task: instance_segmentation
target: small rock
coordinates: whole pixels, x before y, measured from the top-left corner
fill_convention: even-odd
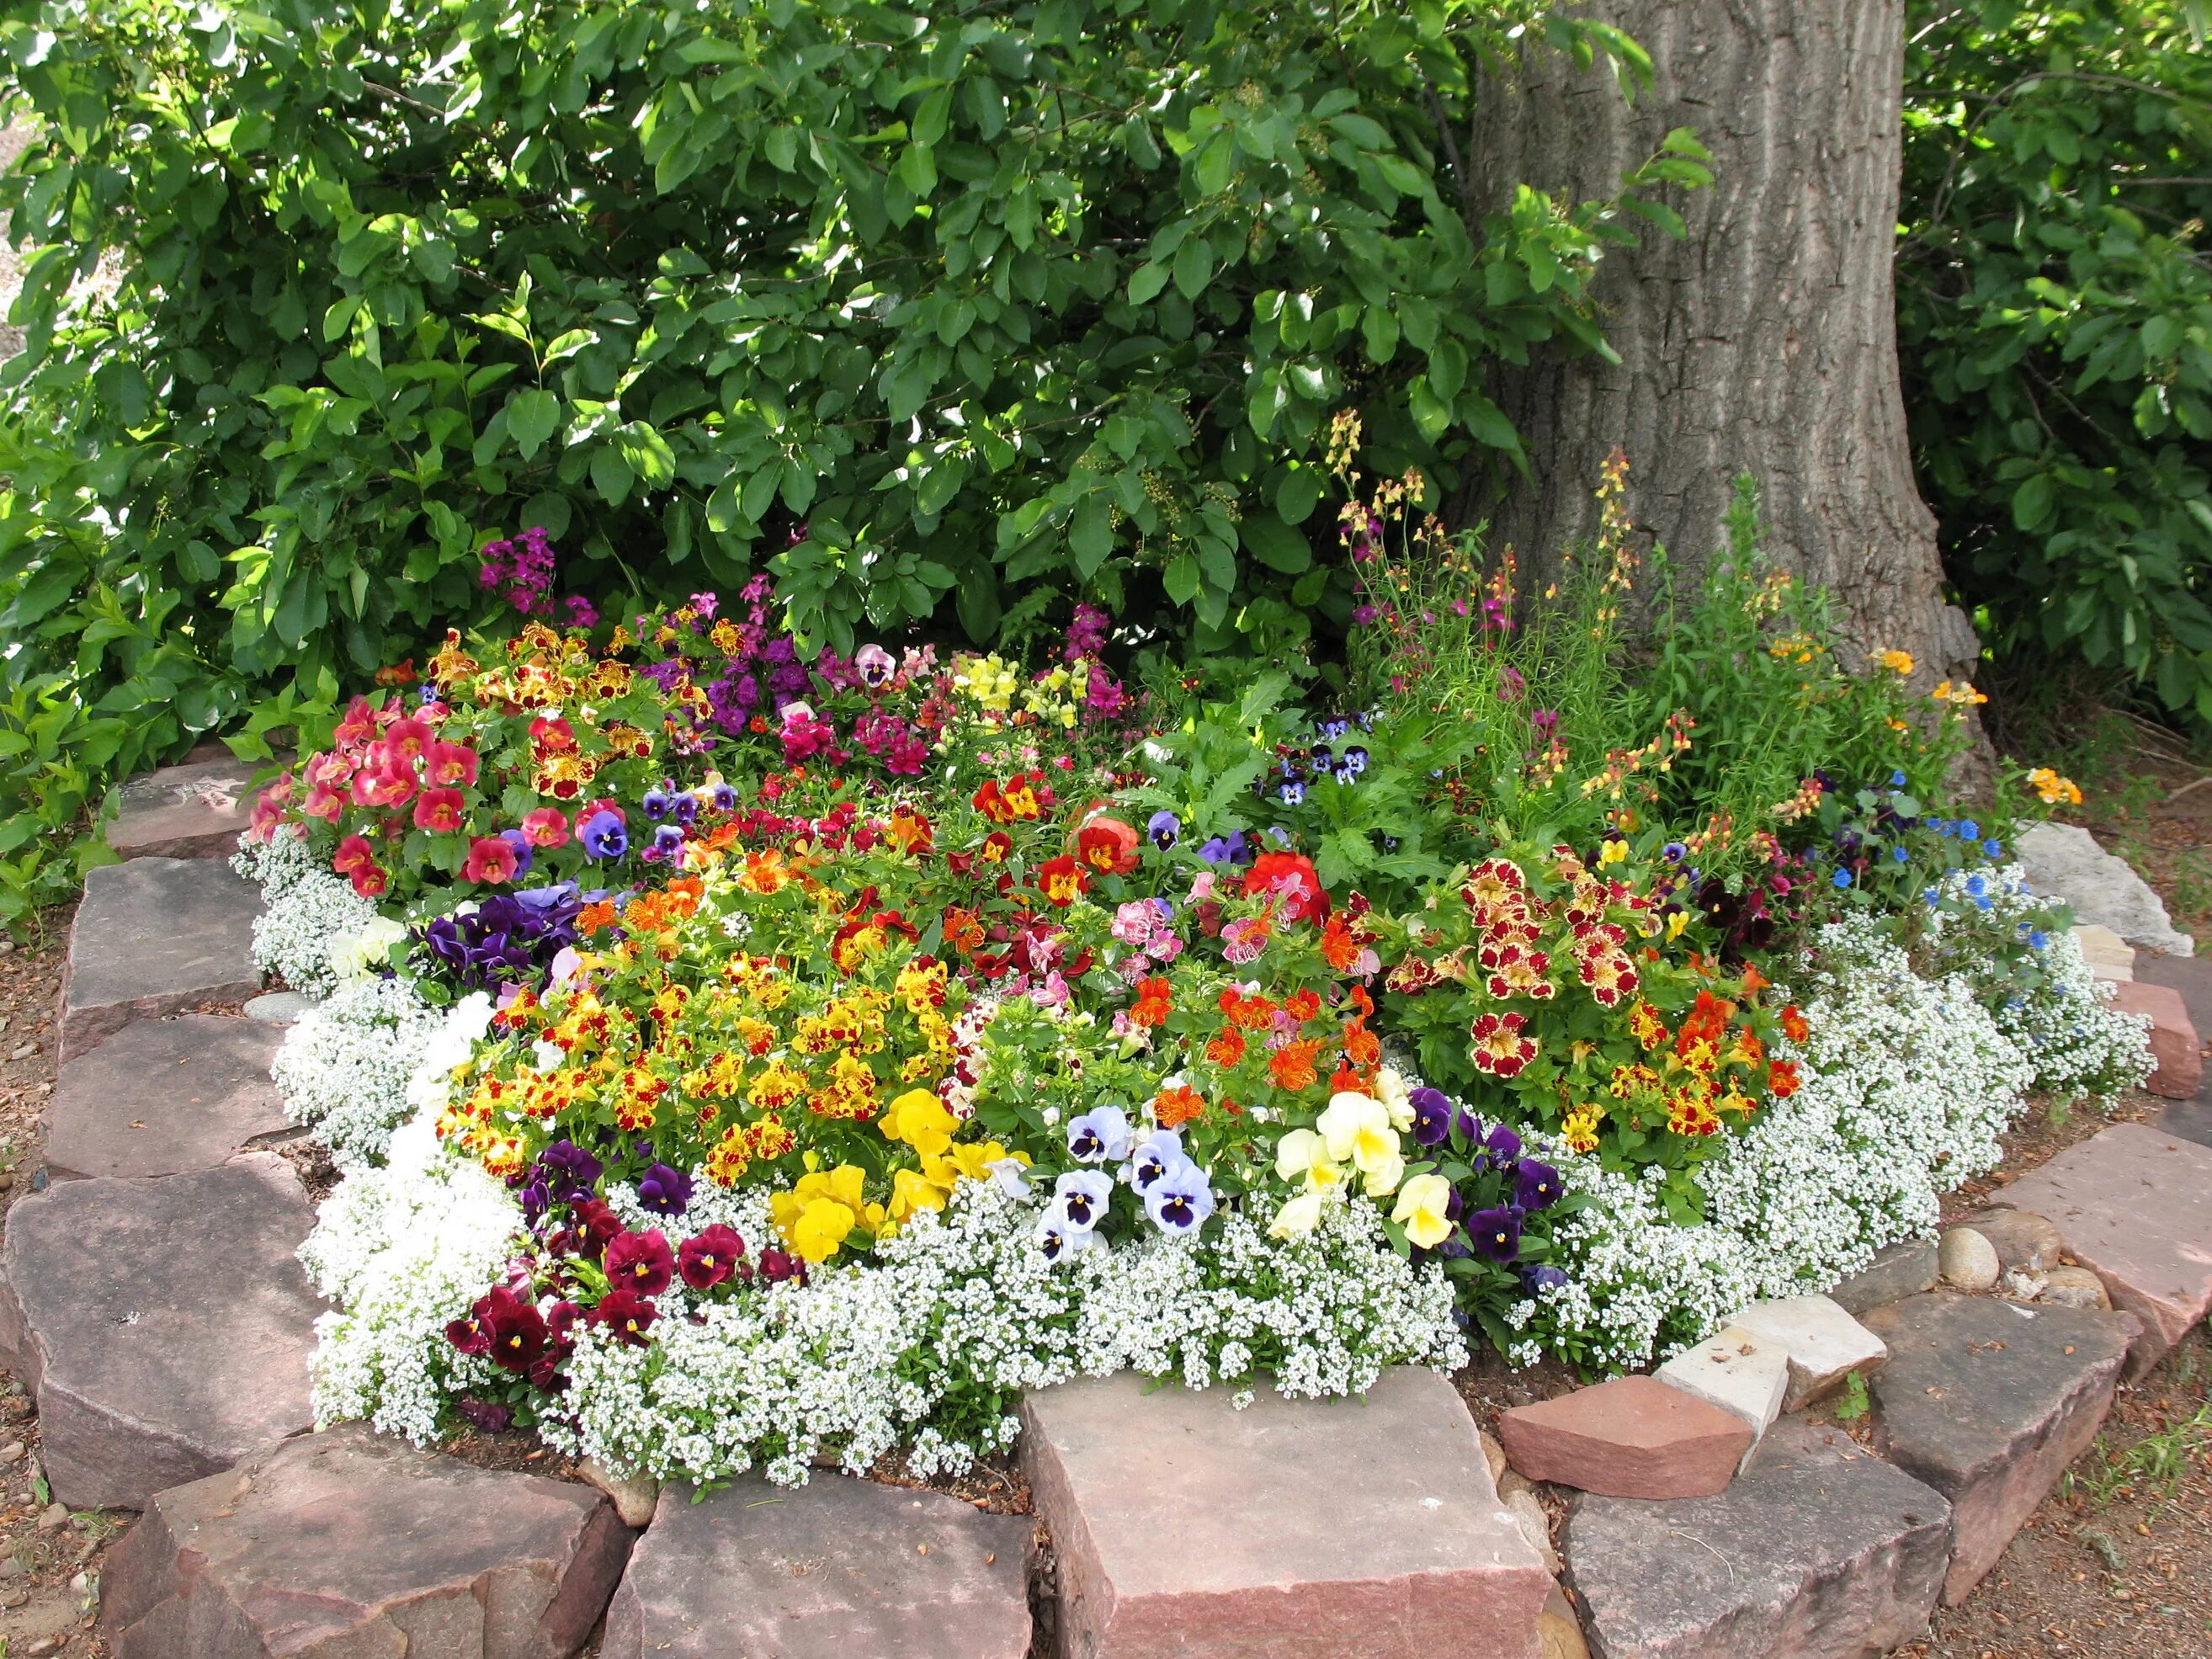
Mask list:
[[[40,1051],[39,1045],[34,1042],[27,1042],[19,1045],[9,1053],[10,1060],[23,1060],[35,1056]]]
[[[1528,1478],[1621,1497],[1665,1498],[1711,1495],[1724,1489],[1754,1439],[1748,1424],[1738,1416],[1651,1376],[1625,1376],[1507,1412],[1499,1420],[1498,1436],[1516,1471]]]
[[[1906,1239],[1892,1243],[1877,1253],[1866,1268],[1838,1283],[1830,1291],[1830,1299],[1854,1316],[1863,1316],[1868,1310],[1927,1291],[1936,1283],[1939,1273],[1937,1245],[1933,1239]]]
[[[21,1561],[14,1555],[0,1556],[0,1580],[11,1580],[27,1576],[28,1570]]]
[[[70,1518],[70,1512],[65,1504],[58,1502],[49,1504],[40,1514],[36,1523],[40,1531],[54,1531],[67,1524]]]
[[[0,1594],[0,1607],[12,1610],[22,1607],[30,1601],[32,1593],[28,1588],[17,1588]],[[19,1566],[18,1577],[21,1571]]]
[[[1755,1443],[1781,1413],[1789,1385],[1790,1370],[1787,1351],[1739,1326],[1730,1325],[1663,1364],[1655,1374],[1658,1379],[1741,1417],[1752,1428]]]
[[[2052,1269],[2045,1276],[2045,1285],[2037,1299],[2055,1305],[2076,1309],[2110,1310],[2112,1304],[2102,1280],[2090,1269],[2075,1266],[2063,1266]]]
[[[27,1659],[40,1659],[57,1652],[65,1644],[68,1639],[65,1635],[50,1634],[35,1638],[27,1644],[21,1649]]]
[[[313,1000],[300,992],[288,990],[265,993],[249,999],[243,1005],[243,1012],[247,1018],[260,1023],[283,1025],[293,1024],[309,1008],[314,1006]]]
[[[1996,1286],[2002,1267],[1996,1249],[1986,1238],[1971,1228],[1956,1227],[1942,1234],[1939,1249],[1939,1268],[1942,1281],[1956,1289],[1969,1291],[1987,1291]]]
[[[1541,1659],[1589,1659],[1589,1651],[1577,1613],[1559,1586],[1554,1584],[1538,1618]]]
[[[624,1525],[642,1529],[653,1522],[660,1495],[659,1483],[650,1475],[619,1476],[595,1458],[586,1457],[578,1463],[575,1472],[607,1495]]]
[[[1511,1514],[1527,1540],[1543,1559],[1546,1569],[1555,1579],[1562,1570],[1562,1564],[1552,1541],[1549,1518],[1531,1489],[1516,1492],[1504,1500],[1506,1510]]]
[[[1494,1483],[1501,1481],[1508,1472],[1509,1465],[1504,1449],[1494,1436],[1486,1431],[1478,1431],[1478,1439]]]
[[[0,1465],[12,1464],[25,1455],[27,1449],[25,1443],[18,1439],[0,1446]]]
[[[2008,1272],[2037,1275],[2059,1264],[2064,1249],[2058,1229],[2046,1218],[2024,1209],[1995,1209],[1972,1216],[1961,1224],[1985,1238],[1996,1250],[2001,1267]]]
[[[1790,1380],[1783,1410],[1790,1413],[1842,1386],[1849,1374],[1870,1372],[1887,1359],[1887,1351],[1882,1342],[1827,1296],[1808,1296],[1759,1303],[1740,1312],[1729,1322],[1781,1349],[1787,1357]]]
[[[90,1580],[86,1573],[80,1571],[70,1579],[69,1588],[75,1592],[82,1595],[90,1589]]]

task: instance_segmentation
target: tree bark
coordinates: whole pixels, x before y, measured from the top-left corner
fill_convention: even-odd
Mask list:
[[[1535,474],[1480,505],[1493,546],[1510,542],[1537,566],[1595,532],[1595,488],[1604,457],[1619,445],[1632,462],[1626,504],[1638,528],[1692,568],[1716,544],[1735,477],[1748,471],[1759,483],[1771,557],[1830,588],[1856,669],[1877,649],[1911,651],[1922,683],[1971,674],[1978,646],[1964,613],[1943,603],[1934,520],[1914,488],[1896,357],[1892,272],[1899,179],[1903,0],[1596,0],[1592,13],[1624,28],[1652,54],[1656,83],[1628,104],[1603,70],[1580,73],[1559,53],[1530,52],[1507,88],[1481,99],[1473,147],[1493,201],[1516,179],[1577,198],[1609,196],[1674,126],[1690,126],[1713,154],[1714,186],[1668,198],[1684,213],[1689,234],[1677,241],[1655,228],[1607,256],[1595,287],[1603,330],[1622,362],[1548,352],[1498,378],[1492,395],[1521,429]]]

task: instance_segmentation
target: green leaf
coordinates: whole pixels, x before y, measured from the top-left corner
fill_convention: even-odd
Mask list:
[[[1103,495],[1093,495],[1085,499],[1077,508],[1071,523],[1069,544],[1073,564],[1079,578],[1087,581],[1092,578],[1112,550],[1111,505]]]
[[[1267,568],[1288,574],[1297,574],[1308,569],[1312,562],[1311,549],[1304,536],[1274,514],[1261,512],[1250,514],[1238,523],[1239,538],[1245,550]]]
[[[554,393],[539,388],[515,393],[507,404],[507,430],[523,459],[532,460],[556,428],[560,421],[560,400]]]
[[[2011,501],[2012,516],[2016,527],[2026,532],[2035,532],[2051,518],[2053,502],[2053,488],[2050,477],[2037,472],[2025,479],[2014,491]]]
[[[1213,253],[1206,238],[1194,236],[1186,240],[1178,250],[1175,258],[1173,273],[1175,285],[1186,299],[1194,300],[1206,287],[1214,269]]]

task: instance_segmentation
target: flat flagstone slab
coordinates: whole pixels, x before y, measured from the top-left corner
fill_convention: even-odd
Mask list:
[[[2069,1254],[2103,1279],[2116,1308],[2136,1314],[2143,1326],[2129,1364],[2131,1377],[2148,1370],[2212,1306],[2212,1149],[2141,1123],[2111,1125],[2002,1189],[1996,1201],[2042,1214],[2055,1223]]]
[[[2035,892],[2066,899],[2077,922],[2105,927],[2141,950],[2187,957],[2193,953],[2193,940],[2175,930],[2160,897],[2125,861],[2105,851],[2087,829],[2055,823],[2042,823],[2026,827],[2016,836],[2014,848]]]
[[[1712,1495],[1724,1489],[1757,1437],[1743,1418],[1650,1376],[1619,1377],[1557,1398],[1514,1408],[1501,1416],[1498,1434],[1514,1469],[1523,1477],[1610,1496],[1659,1498]]]
[[[1759,1303],[1737,1313],[1729,1322],[1780,1350],[1787,1358],[1788,1382],[1784,1410],[1792,1412],[1840,1387],[1850,1373],[1869,1374],[1887,1359],[1887,1346],[1827,1296],[1808,1296]]]
[[[1611,1659],[1861,1659],[1920,1635],[1933,1611],[1949,1562],[1950,1505],[1939,1493],[1860,1448],[1847,1434],[1788,1419],[1769,1431],[1748,1469],[1719,1496],[1659,1502],[1581,1495],[1572,1502],[1564,1535],[1567,1566],[1598,1650]]]
[[[226,757],[161,768],[126,782],[121,788],[118,817],[105,827],[108,846],[125,860],[150,856],[180,858],[225,857],[235,851],[239,836],[249,826],[255,765]]]
[[[1225,1388],[1195,1392],[1128,1375],[1079,1381],[1033,1393],[1024,1401],[1021,1449],[1038,1516],[1049,1528],[1059,1556],[1060,1653],[1088,1659],[1167,1659],[1170,1656],[1237,1656],[1237,1659],[1536,1659],[1539,1616],[1552,1581],[1510,1512],[1500,1504],[1470,1415],[1448,1381],[1424,1370],[1387,1370],[1364,1399],[1287,1401],[1262,1383],[1247,1410],[1236,1411]]]
[[[781,1489],[757,1478],[740,1480],[694,1504],[688,1491],[671,1491],[635,1549],[609,1612],[602,1659],[717,1659],[759,1654],[781,1659],[1024,1659],[1032,1641],[1026,1570],[1034,1526],[1028,1517],[989,1515],[948,1495],[818,1472],[805,1488]]]
[[[91,870],[73,922],[61,1000],[60,1058],[81,1054],[135,1019],[185,1012],[207,1001],[239,1001],[259,993],[262,975],[253,963],[252,926],[261,908],[258,889],[218,860],[145,858]]]
[[[311,1209],[296,1173],[281,1157],[250,1152],[213,1169],[150,1180],[92,1179],[61,1182],[11,1207],[0,1253],[0,1360],[38,1401],[45,1464],[55,1498],[71,1507],[143,1507],[154,1492],[201,1478],[312,1425],[307,1368],[319,1303],[295,1254],[311,1226]]]
[[[2139,981],[2169,987],[2180,994],[2191,1022],[2201,1036],[2212,1032],[2212,957],[2182,957],[2157,953],[2145,953],[2137,958],[2136,976]]]
[[[161,1492],[109,1556],[101,1579],[100,1626],[115,1659],[567,1659],[583,1646],[614,1588],[635,1537],[593,1488],[524,1474],[484,1470],[348,1425],[289,1441],[233,1469]]]
[[[51,1178],[149,1177],[212,1168],[259,1139],[284,1135],[291,1130],[269,1069],[283,1038],[279,1028],[234,1018],[188,1015],[178,1018],[137,1021],[88,1053],[63,1064],[47,1112],[46,1164]]]
[[[1784,1349],[1739,1326],[1729,1325],[1665,1362],[1654,1372],[1657,1379],[1741,1417],[1750,1425],[1756,1443],[1781,1413],[1789,1382],[1789,1358]]]
[[[1869,1313],[1865,1322],[1890,1346],[1892,1359],[1872,1380],[1877,1449],[1901,1468],[1942,1493],[1954,1506],[1954,1556],[1944,1589],[1944,1602],[1955,1607],[1979,1582],[2072,1460],[2091,1444],[2107,1412],[2137,1323],[2130,1316],[2053,1306],[2028,1307],[2000,1299],[1932,1292]]]
[[[1939,1274],[1939,1245],[1934,1238],[1899,1240],[1879,1251],[1865,1268],[1838,1283],[1829,1291],[1830,1298],[1853,1316],[1862,1316],[1872,1308],[1899,1301],[1934,1287]]]
[[[2135,950],[2109,928],[2094,924],[2076,926],[2072,932],[2094,977],[2117,982],[2128,982],[2135,979]]]

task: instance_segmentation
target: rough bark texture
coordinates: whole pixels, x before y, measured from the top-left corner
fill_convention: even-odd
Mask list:
[[[1595,289],[1620,365],[1549,353],[1503,379],[1496,395],[1523,434],[1536,476],[1487,508],[1493,544],[1510,542],[1537,563],[1595,532],[1595,487],[1605,454],[1619,444],[1632,463],[1627,504],[1639,531],[1692,562],[1715,545],[1735,476],[1748,470],[1761,483],[1770,554],[1836,594],[1839,621],[1859,649],[1911,650],[1926,682],[1969,671],[1978,647],[1964,614],[1942,604],[1934,521],[1913,485],[1895,350],[1892,269],[1900,160],[1902,0],[1596,0],[1592,14],[1624,27],[1653,55],[1656,83],[1629,106],[1603,70],[1580,74],[1559,54],[1532,54],[1508,95],[1486,98],[1474,149],[1494,198],[1515,179],[1582,198],[1605,196],[1676,126],[1691,126],[1714,155],[1715,185],[1674,198],[1689,225],[1683,240],[1649,228],[1637,247],[1611,253]]]

